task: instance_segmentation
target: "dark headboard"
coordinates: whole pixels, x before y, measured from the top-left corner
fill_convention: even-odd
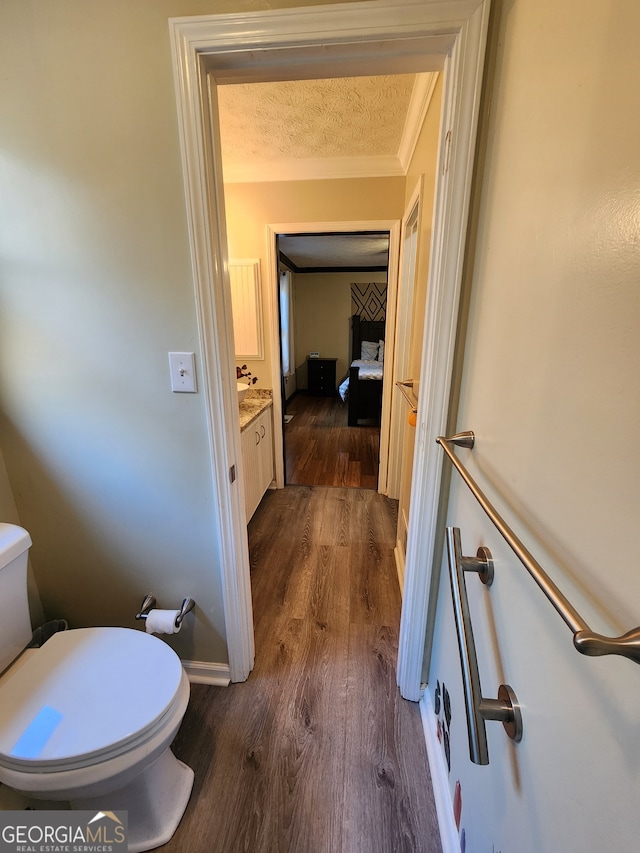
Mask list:
[[[351,316],[351,361],[360,359],[361,355],[361,341],[367,341],[376,342],[385,338],[385,320],[367,320],[362,318],[358,315]]]

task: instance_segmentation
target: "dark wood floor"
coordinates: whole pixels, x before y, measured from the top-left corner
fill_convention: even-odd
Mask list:
[[[173,751],[195,770],[195,788],[184,819],[163,853],[436,853],[441,850],[419,707],[400,698],[396,685],[395,663],[397,654],[400,599],[392,549],[396,530],[396,504],[373,491],[339,488],[288,487],[267,494],[249,525],[256,645],[256,667],[247,682],[220,689],[194,684],[190,704]]]
[[[378,481],[380,429],[374,426],[361,426],[351,427],[347,425],[348,414],[347,405],[338,397],[319,397],[297,394],[286,404],[286,412],[294,418],[284,426],[285,442],[285,460],[286,482],[292,485],[346,486],[360,488],[377,489]]]

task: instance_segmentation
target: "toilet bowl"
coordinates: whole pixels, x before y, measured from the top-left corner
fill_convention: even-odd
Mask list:
[[[126,628],[99,627],[63,631],[53,635],[40,649],[27,649],[0,675],[0,782],[32,798],[68,802],[71,808],[101,811],[127,810],[129,851],[152,850],[170,840],[187,806],[193,783],[193,771],[175,757],[169,748],[185,713],[189,698],[189,682],[176,652],[155,636]],[[26,601],[26,553],[2,561],[3,544],[16,537],[16,528],[7,532],[8,525],[0,524],[0,601],[7,603],[1,581],[23,570],[14,563],[24,556],[24,580]]]

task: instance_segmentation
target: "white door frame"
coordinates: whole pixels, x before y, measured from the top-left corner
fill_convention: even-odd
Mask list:
[[[276,488],[284,487],[284,460],[278,450],[283,447],[282,404],[281,394],[274,390],[281,388],[281,358],[279,342],[278,288],[277,273],[276,239],[278,234],[361,232],[370,231],[389,231],[389,246],[387,292],[387,311],[385,329],[385,336],[389,343],[391,363],[395,330],[395,312],[398,277],[400,234],[400,220],[360,220],[356,221],[285,223],[267,225],[267,309],[271,340],[272,387],[274,391],[273,415],[274,419],[274,445],[276,449],[275,472]],[[379,462],[378,491],[387,495],[387,487],[391,417],[392,381],[384,381],[383,386]],[[385,380],[388,368],[392,370],[392,363],[385,365]]]
[[[442,459],[434,440],[446,427],[461,283],[490,0],[369,0],[322,6],[174,19],[169,20],[197,313],[201,341],[203,383],[210,441],[214,502],[212,525],[218,533],[218,568],[222,577],[230,674],[233,681],[245,680],[252,667],[254,654],[251,598],[242,489],[229,475],[230,467],[241,465],[235,382],[231,301],[228,277],[222,165],[216,111],[217,83],[436,70],[443,72],[443,107],[431,253],[421,386],[430,390],[420,396],[417,424],[410,523],[398,661],[398,682],[404,698],[419,700],[427,610],[436,538],[436,526]]]
[[[419,249],[423,203],[424,175],[421,175],[405,209],[401,225],[398,284],[396,311],[396,325],[393,358],[392,391],[396,382],[412,378],[407,375],[413,310],[413,304]],[[399,392],[394,392],[390,417],[389,470],[387,495],[396,499],[400,497],[403,450],[403,439],[407,415],[406,401]],[[412,257],[407,257],[407,240],[411,230],[416,232],[415,246]]]

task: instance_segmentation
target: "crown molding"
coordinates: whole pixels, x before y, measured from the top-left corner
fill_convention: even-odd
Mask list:
[[[276,160],[257,160],[233,166],[223,165],[224,183],[250,183],[331,179],[354,178],[389,177],[405,176],[405,172],[399,158],[394,155],[288,159]]]
[[[398,159],[406,175],[418,141],[420,134],[431,104],[438,78],[438,72],[428,72],[416,75],[416,79],[412,94],[398,151]]]
[[[230,184],[354,178],[405,177],[407,173],[422,127],[430,106],[438,76],[437,72],[417,73],[397,155],[381,155],[265,160],[254,159],[238,164],[223,164],[224,182]]]

